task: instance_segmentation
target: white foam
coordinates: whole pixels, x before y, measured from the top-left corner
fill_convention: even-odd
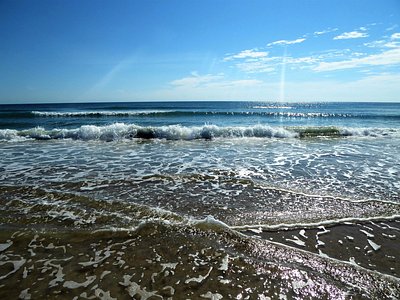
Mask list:
[[[357,264],[354,257],[350,257],[349,260],[350,263],[357,266],[359,265]]]
[[[145,300],[150,298],[153,297],[157,297],[161,299],[163,299],[163,297],[159,295],[157,295],[157,291],[152,291],[150,292],[146,290],[146,288],[142,289],[140,285],[135,282],[131,281],[132,276],[126,275],[123,276],[124,281],[118,283],[126,287],[126,289],[132,298],[138,295],[141,300]]]
[[[103,251],[102,250],[96,251],[95,255],[95,259],[91,258],[91,260],[87,262],[80,262],[79,264],[85,267],[88,266],[97,265],[105,260],[109,257],[110,257],[113,252],[116,252],[108,249],[105,249],[103,255],[102,254]]]
[[[306,245],[304,241],[300,240],[297,236],[293,236],[294,239],[287,239],[285,240],[296,244],[299,246],[304,247],[306,246],[304,245]]]
[[[9,248],[13,243],[12,241],[8,241],[5,243],[1,243],[0,246],[0,252],[1,252]]]
[[[231,283],[232,280],[226,279],[219,279],[219,282],[223,284],[227,284]]]
[[[95,296],[102,300],[117,300],[117,298],[115,298],[111,297],[110,291],[108,291],[106,292],[99,288],[96,288],[95,291]],[[86,298],[88,297],[84,297],[83,293],[82,292],[81,297]]]
[[[223,298],[223,296],[221,294],[217,293],[213,293],[209,291],[205,294],[200,295],[200,297],[213,300],[219,300]]]
[[[304,238],[308,239],[308,238],[305,234],[305,230],[303,229],[301,229],[299,233],[299,235],[303,237]]]
[[[35,116],[44,117],[89,117],[112,116],[133,116],[144,115],[164,113],[173,112],[169,110],[136,110],[134,111],[84,111],[78,112],[80,111],[70,112],[57,112],[35,111],[30,112]]]
[[[245,137],[272,138],[284,138],[297,137],[298,134],[280,127],[272,127],[260,124],[246,127],[221,127],[214,125],[209,125],[188,127],[179,125],[174,125],[154,127],[144,127],[133,124],[117,123],[103,126],[89,125],[84,125],[78,128],[72,129],[55,129],[47,130],[41,127],[17,131],[19,130],[4,129],[0,130],[0,140],[6,140],[37,139],[41,140],[52,139],[98,140],[109,141],[124,139],[141,138],[153,138],[171,140],[189,140],[200,139],[223,138],[241,138]]]
[[[20,296],[19,294],[19,299],[22,299],[27,300],[31,299],[31,295],[32,296],[29,292],[29,289],[31,288],[27,288],[27,289],[21,291]]]
[[[196,227],[204,229],[230,229],[230,227],[228,225],[221,221],[216,219],[212,216],[211,217],[210,215],[205,218],[201,220],[193,220],[192,222]]]
[[[170,295],[173,296],[175,293],[175,289],[171,286],[166,286],[161,289],[163,290],[169,290]]]
[[[369,238],[373,238],[374,236],[374,235],[364,230],[360,230],[362,229],[358,230],[363,233]]]
[[[260,105],[258,106],[253,106],[254,109],[290,109],[293,107],[289,106],[275,105],[262,106],[264,105]]]
[[[0,140],[8,140],[6,141],[14,140],[18,140],[22,139],[18,136],[18,132],[17,130],[5,129],[1,129],[0,132]]]
[[[63,287],[66,287],[70,289],[75,289],[81,287],[86,287],[92,283],[93,283],[96,278],[96,275],[92,275],[94,276],[89,276],[85,278],[88,279],[84,282],[80,283],[73,281],[65,281],[63,285]]]
[[[18,141],[26,139],[36,139],[40,140],[53,139],[99,140],[110,141],[123,139],[144,138],[148,139],[185,140],[203,139],[224,138],[296,138],[300,137],[302,133],[307,133],[308,127],[295,127],[291,128],[273,127],[267,125],[259,124],[251,126],[218,126],[214,125],[192,126],[173,125],[153,127],[146,127],[133,124],[117,123],[102,126],[92,125],[84,125],[78,128],[72,129],[46,129],[39,127],[24,130],[0,129],[0,140],[14,141]],[[344,136],[365,136],[378,137],[385,136],[400,135],[400,131],[395,129],[375,128],[338,128],[339,135]],[[313,135],[318,135],[318,130],[321,130],[321,136],[328,135],[325,127],[318,128],[312,128]],[[333,130],[333,136],[337,132]]]
[[[336,219],[326,220],[318,222],[312,223],[284,223],[269,225],[271,224],[259,224],[249,225],[245,224],[236,226],[232,226],[229,228],[236,230],[248,230],[252,228],[262,228],[265,230],[293,229],[300,228],[313,228],[321,226],[327,226],[332,225],[343,224],[348,223],[353,224],[357,222],[380,221],[385,220],[391,220],[400,218],[400,215],[392,215],[390,216],[380,216],[364,218],[350,218]],[[316,234],[323,234],[329,232],[328,230],[323,231]]]
[[[50,264],[58,269],[55,275],[56,277],[49,282],[49,287],[51,288],[57,286],[58,284],[59,283],[64,281],[64,278],[65,274],[63,272],[63,267],[62,269],[61,265],[54,265]]]
[[[330,232],[330,230],[328,230],[323,226],[319,226],[318,229],[324,230],[323,231],[317,232],[317,238],[321,235],[326,234]]]
[[[178,264],[178,262],[176,263],[163,263],[161,264],[162,268],[161,272],[162,272],[167,269],[167,268],[172,269],[174,270]]]
[[[223,271],[227,271],[228,269],[229,255],[227,254],[222,260],[220,267],[217,269]]]
[[[13,266],[13,270],[12,270],[6,274],[2,276],[0,276],[0,280],[7,278],[10,275],[16,272],[25,264],[26,260],[27,259],[21,258],[20,260],[16,260],[0,261],[0,266],[8,264],[12,264]]]
[[[190,278],[186,280],[185,279],[185,284],[187,284],[191,282],[195,282],[200,283],[206,279],[210,274],[213,268],[214,267],[210,267],[210,268],[206,275],[202,276],[204,275],[200,275],[197,277]]]
[[[397,135],[399,134],[399,131],[394,129],[386,128],[348,128],[344,127],[339,129],[340,134],[344,136],[351,136],[368,137],[366,136],[375,137],[379,137]]]
[[[382,246],[375,243],[375,242],[369,239],[367,239],[368,242],[373,249],[374,251],[378,251],[381,247]]]
[[[259,234],[262,233],[262,229],[260,228],[255,229],[251,228],[250,227],[249,231],[255,233],[255,234]]]
[[[314,283],[310,280],[312,279],[308,279],[308,281],[296,280],[295,279],[292,283],[292,286],[294,290],[298,289],[302,289],[307,286],[310,285],[311,285]]]
[[[111,273],[113,272],[106,270],[105,272],[104,270],[100,276],[100,280],[101,280],[106,276]]]

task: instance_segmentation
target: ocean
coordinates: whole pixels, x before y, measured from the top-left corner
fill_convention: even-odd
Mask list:
[[[327,299],[400,299],[400,103],[310,103],[222,102],[164,102],[0,105],[0,299]]]

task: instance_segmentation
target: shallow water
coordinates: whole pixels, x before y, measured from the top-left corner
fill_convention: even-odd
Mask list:
[[[187,113],[188,108],[165,104],[151,109],[172,110],[176,113],[137,112],[131,106],[110,108],[99,104],[90,107],[74,106],[23,107],[25,118],[30,125],[24,125],[23,119],[2,119],[0,147],[0,292],[1,298],[110,299],[270,299],[400,299],[399,235],[400,231],[400,136],[394,121],[398,116],[388,108],[377,113],[367,105],[358,112],[349,106],[281,106],[251,105],[251,115],[240,104],[224,110],[220,104],[192,107],[191,114]],[[132,116],[143,123],[108,124]],[[140,128],[151,136],[133,136],[131,130]],[[45,128],[29,127],[40,121]],[[256,124],[264,115],[266,124]],[[275,126],[282,116],[284,126]]]

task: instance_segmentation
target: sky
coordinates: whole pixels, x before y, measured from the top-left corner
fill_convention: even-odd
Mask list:
[[[0,0],[0,104],[15,103],[193,100],[235,100],[296,102],[303,101],[367,101],[400,102],[400,0],[334,0],[328,1],[268,0],[145,0],[139,1],[105,0]]]

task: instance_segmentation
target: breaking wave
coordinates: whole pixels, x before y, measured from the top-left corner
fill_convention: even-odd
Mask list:
[[[349,128],[327,127],[272,127],[267,125],[241,126],[229,126],[225,127],[213,125],[195,126],[191,127],[175,125],[152,127],[141,126],[133,124],[115,123],[113,124],[104,126],[86,125],[73,129],[47,129],[39,127],[23,130],[4,129],[0,130],[0,140],[15,141],[29,139],[41,140],[62,139],[85,140],[96,140],[109,141],[127,139],[155,139],[178,140],[194,140],[203,139],[208,140],[218,138],[299,138],[322,137],[346,137],[350,136],[381,137],[399,135],[399,130],[395,129],[375,128]]]

